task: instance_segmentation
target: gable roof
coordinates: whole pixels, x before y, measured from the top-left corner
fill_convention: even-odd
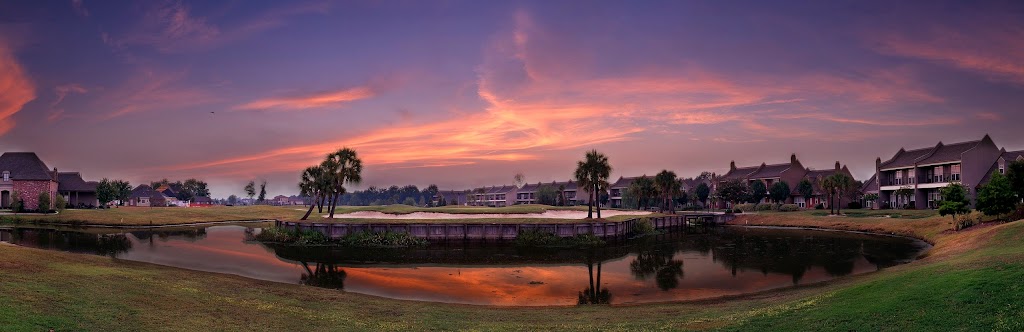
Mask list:
[[[55,180],[54,174],[38,156],[33,152],[5,152],[0,157],[0,172],[5,171],[9,171],[11,180],[40,181],[51,181]]]
[[[83,180],[79,172],[58,172],[58,191],[67,191],[90,192],[95,192],[97,183],[92,184]]]
[[[983,141],[980,140],[974,141],[964,142],[945,145],[940,142],[932,152],[927,156],[915,161],[919,164],[930,164],[962,160],[963,153],[977,146]]]
[[[1021,151],[1013,151],[1003,152],[1002,156],[1006,162],[1012,162],[1022,158],[1024,158],[1024,150],[1019,150]]]
[[[913,166],[918,159],[927,156],[935,147],[930,148],[919,149],[906,151],[902,149],[891,159],[882,163],[879,168],[883,169],[888,168],[909,167]]]
[[[163,198],[164,196],[163,194],[155,190],[150,186],[146,184],[141,184],[134,189],[133,189],[130,197],[133,198],[147,197],[151,198],[158,197]]]
[[[747,177],[751,179],[775,178],[781,176],[783,172],[791,168],[792,164],[786,163],[787,164],[762,165],[758,170],[753,173],[749,174]]]
[[[635,180],[641,177],[623,177],[619,176],[621,177],[615,182],[608,187],[611,188],[624,188],[628,187],[632,184],[634,180]]]
[[[879,189],[878,181],[875,180],[877,175],[873,174],[868,180],[866,180],[861,188],[861,193],[878,193]]]
[[[732,169],[718,179],[722,180],[745,179],[750,175],[757,171],[760,166],[753,166],[751,167],[741,167],[734,169]]]

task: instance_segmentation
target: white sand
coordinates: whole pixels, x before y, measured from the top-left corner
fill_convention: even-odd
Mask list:
[[[492,218],[536,218],[559,219],[582,219],[587,217],[587,211],[550,210],[542,213],[496,214],[459,214],[428,212],[417,212],[406,214],[391,214],[374,211],[363,211],[341,214],[336,214],[333,218],[340,219],[400,219],[404,220],[411,219],[469,219]],[[609,217],[621,215],[647,215],[651,212],[637,211],[602,210],[601,217]],[[324,218],[328,218],[325,214]]]

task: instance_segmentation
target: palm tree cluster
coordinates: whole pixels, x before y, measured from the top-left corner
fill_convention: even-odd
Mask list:
[[[640,210],[647,210],[650,206],[651,200],[655,198],[658,194],[655,181],[645,175],[635,179],[626,190],[627,192],[625,196],[631,197],[637,200],[635,207]]]
[[[595,203],[600,197],[600,193],[605,191],[610,185],[608,181],[612,169],[606,156],[600,153],[596,150],[592,150],[586,153],[584,160],[578,162],[574,175],[579,187],[584,188],[589,193],[588,206],[588,219],[593,217],[594,206],[597,205],[597,218],[601,218],[600,209],[600,205]]]
[[[302,220],[306,220],[315,206],[321,214],[325,206],[328,210],[329,218],[333,218],[338,198],[346,192],[344,184],[358,184],[361,180],[362,163],[353,149],[344,148],[326,156],[324,161],[317,165],[308,167],[303,171],[299,185],[301,195],[311,197],[316,204],[311,204]]]
[[[671,213],[675,214],[675,199],[683,194],[682,190],[683,186],[681,179],[679,179],[673,171],[663,170],[655,176],[654,181],[657,192],[661,202],[659,209],[663,214],[667,209]]]
[[[830,213],[835,214],[840,214],[842,199],[848,193],[856,187],[856,183],[852,178],[845,174],[841,173],[836,173],[818,180],[820,183],[819,185],[829,199]]]

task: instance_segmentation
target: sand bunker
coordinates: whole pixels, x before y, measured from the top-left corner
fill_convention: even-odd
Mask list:
[[[423,219],[427,220],[434,219],[471,219],[494,218],[535,218],[558,219],[582,219],[587,217],[587,211],[551,210],[540,213],[528,213],[508,214],[490,213],[459,214],[428,212],[417,212],[406,214],[391,214],[374,211],[363,211],[341,214],[336,214],[333,218],[340,219]],[[602,210],[601,217],[609,217],[621,215],[647,215],[651,212],[633,211]]]

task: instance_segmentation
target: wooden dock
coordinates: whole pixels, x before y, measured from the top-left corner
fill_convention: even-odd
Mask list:
[[[617,222],[590,222],[583,220],[573,223],[491,223],[487,224],[477,223],[351,223],[337,222],[333,223],[309,222],[277,221],[276,226],[281,228],[309,230],[317,231],[333,239],[338,239],[350,234],[368,231],[373,232],[400,232],[407,233],[415,237],[432,241],[470,241],[474,240],[493,241],[514,240],[521,232],[534,230],[555,234],[561,237],[573,237],[578,235],[591,234],[603,238],[623,238],[632,235],[634,227],[641,219],[647,218],[655,229],[666,230],[702,225],[715,225],[724,223],[732,219],[733,215],[709,213],[682,213],[675,215],[660,217],[643,217]]]

